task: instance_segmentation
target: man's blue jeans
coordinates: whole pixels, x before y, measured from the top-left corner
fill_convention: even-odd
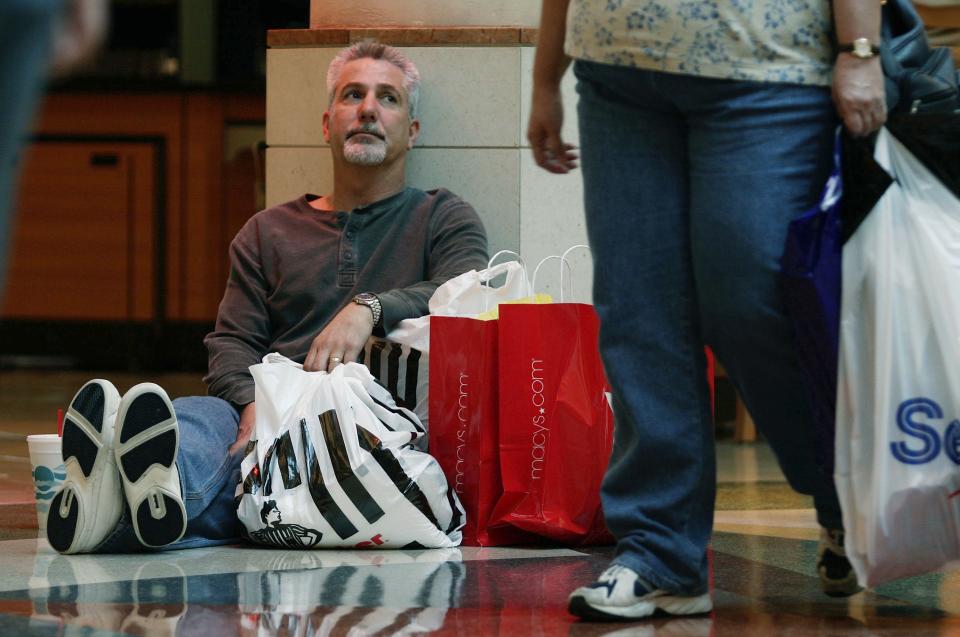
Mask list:
[[[578,61],[579,123],[588,233],[595,260],[594,301],[601,320],[600,348],[614,395],[615,442],[602,490],[605,519],[618,541],[616,561],[633,569],[654,586],[683,596],[704,593],[708,583],[706,548],[711,536],[716,485],[715,452],[703,344],[711,346],[777,457],[792,488],[813,496],[820,524],[835,529],[843,526],[832,478],[815,463],[811,409],[805,396],[779,284],[779,264],[789,220],[815,203],[830,172],[835,115],[827,87],[732,81],[654,72]]]
[[[240,541],[240,525],[234,503],[235,490],[239,480],[242,451],[230,456],[229,447],[237,438],[239,415],[231,405],[222,399],[211,397],[185,397],[173,401],[180,431],[180,439],[177,463],[188,521],[187,529],[180,541],[162,548],[173,549],[203,547]],[[101,553],[124,553],[144,550],[133,529],[129,511],[127,507],[117,528],[95,551]]]

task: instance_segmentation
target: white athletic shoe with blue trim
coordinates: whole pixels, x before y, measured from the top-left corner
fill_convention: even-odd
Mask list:
[[[606,569],[593,584],[575,589],[569,598],[569,613],[587,620],[614,621],[634,620],[650,616],[659,611],[671,615],[690,615],[710,612],[712,608],[712,601],[708,592],[698,596],[677,596],[663,590],[652,590],[631,568],[615,564]]]

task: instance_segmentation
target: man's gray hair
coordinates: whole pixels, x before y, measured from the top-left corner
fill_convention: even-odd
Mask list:
[[[411,60],[396,48],[385,44],[371,41],[362,41],[342,50],[337,54],[330,64],[327,71],[326,84],[329,97],[328,108],[332,106],[335,97],[335,90],[345,64],[354,60],[366,58],[371,58],[375,60],[385,60],[400,69],[404,75],[404,88],[407,94],[410,120],[416,119],[419,101],[421,82],[419,72]]]

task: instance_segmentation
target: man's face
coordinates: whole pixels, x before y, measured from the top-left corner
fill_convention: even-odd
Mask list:
[[[388,61],[362,58],[344,64],[330,109],[323,116],[323,133],[335,156],[340,155],[348,163],[366,166],[378,166],[402,158],[413,146],[419,131],[419,121],[410,121],[408,96],[404,88],[404,76],[401,70]]]

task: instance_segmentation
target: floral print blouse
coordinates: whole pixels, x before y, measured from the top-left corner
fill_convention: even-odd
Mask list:
[[[816,85],[830,85],[834,57],[830,0],[571,0],[568,12],[566,51],[571,57],[595,62],[717,78]]]

